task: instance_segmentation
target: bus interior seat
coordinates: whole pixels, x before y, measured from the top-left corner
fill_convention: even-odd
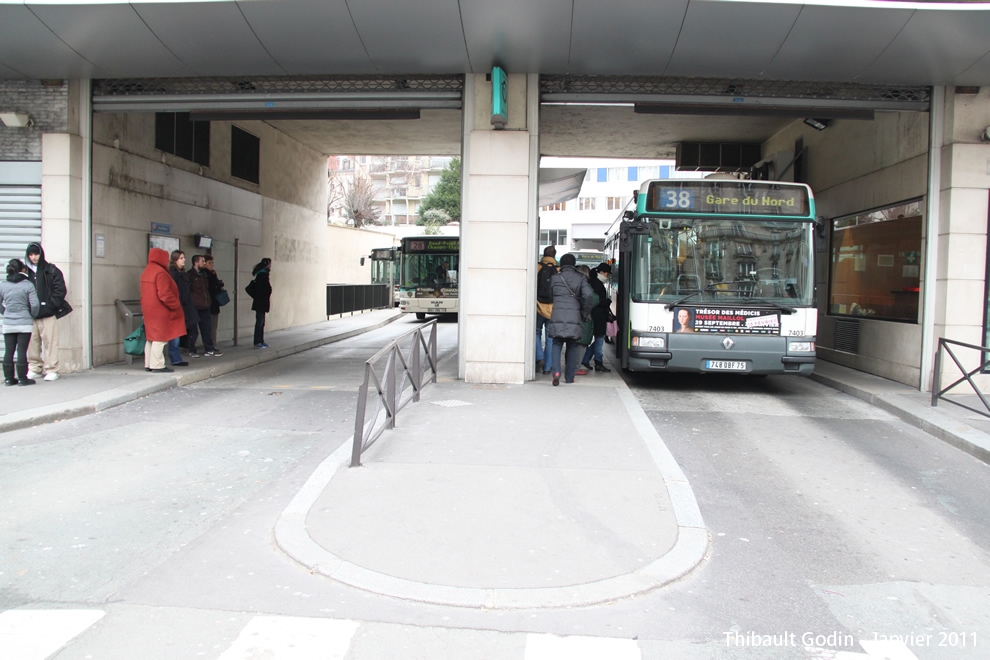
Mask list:
[[[677,280],[677,293],[687,293],[699,290],[700,288],[700,281],[697,275],[678,275]]]

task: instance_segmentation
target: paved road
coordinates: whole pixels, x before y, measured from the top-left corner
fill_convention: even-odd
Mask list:
[[[890,658],[984,658],[990,639],[990,539],[985,516],[990,487],[987,465],[857,399],[802,378],[635,377],[629,380],[634,393],[689,478],[712,536],[712,556],[680,583],[645,595],[593,607],[497,611],[418,604],[369,594],[309,574],[274,548],[271,525],[323,458],[350,437],[361,364],[387,340],[411,327],[404,320],[377,331],[199,384],[158,394],[95,415],[0,435],[0,637],[12,641],[12,658],[198,658],[246,658],[265,647],[277,658],[740,658],[864,658],[876,636],[902,636],[885,648]],[[441,373],[452,377],[457,325],[445,323],[440,327]],[[555,420],[548,411],[548,427],[560,430],[581,420]]]

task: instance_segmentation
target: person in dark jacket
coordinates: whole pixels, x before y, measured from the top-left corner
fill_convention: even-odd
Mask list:
[[[40,309],[40,303],[35,284],[31,283],[25,264],[18,259],[11,259],[6,268],[6,280],[0,283],[0,314],[3,318],[2,328],[4,337],[5,347],[3,362],[5,385],[32,385],[36,381],[28,377],[28,361],[27,352],[33,329],[34,321]],[[15,354],[16,356],[16,378],[15,375]]]
[[[562,348],[566,345],[565,357],[566,361],[565,382],[572,383],[577,370],[578,358],[578,341],[582,335],[582,322],[590,317],[593,301],[593,292],[588,279],[575,269],[576,260],[573,254],[567,253],[560,258],[560,270],[552,277],[553,307],[550,322],[550,335],[554,340],[552,349],[553,359],[553,385],[558,386],[561,374],[560,362]]]
[[[169,261],[169,253],[159,248],[149,249],[148,264],[140,277],[141,305],[146,341],[144,354],[146,371],[162,373],[172,372],[172,369],[165,366],[163,350],[166,345],[182,336],[185,332],[185,315],[180,301],[178,285],[167,268]]]
[[[170,340],[168,346],[169,359],[173,366],[187,366],[188,362],[183,360],[179,348],[182,342],[189,349],[188,339],[190,327],[194,326],[198,319],[198,314],[192,302],[188,281],[185,275],[186,256],[181,250],[173,250],[170,255],[169,266],[169,273],[175,282],[177,287],[181,307],[184,314],[184,321],[186,328],[186,333],[180,337]]]
[[[36,287],[40,305],[40,309],[34,322],[27,354],[29,365],[28,379],[41,378],[43,373],[45,381],[53,381],[59,379],[59,341],[57,320],[68,314],[71,310],[65,300],[67,293],[65,279],[59,268],[47,261],[41,243],[33,242],[26,247],[27,276]]]
[[[604,285],[611,271],[611,266],[602,262],[588,277],[594,293],[598,296],[598,304],[593,307],[591,315],[593,326],[594,341],[588,347],[582,360],[582,366],[590,372],[591,368],[590,362],[593,356],[595,363],[594,371],[599,372],[608,372],[612,371],[604,366],[604,359],[602,351],[611,303]]]
[[[254,335],[254,347],[260,349],[270,347],[264,341],[265,316],[270,310],[270,300],[272,289],[270,282],[271,258],[264,258],[251,270],[254,278],[247,288],[247,292],[253,299],[252,310],[256,312],[256,319]]]
[[[212,300],[209,290],[209,276],[205,264],[205,257],[201,255],[193,256],[192,267],[185,275],[189,283],[191,299],[196,312],[196,322],[191,326],[187,340],[190,358],[200,357],[196,350],[197,335],[201,332],[204,350],[203,355],[207,357],[220,356],[224,354],[213,345],[211,324],[212,320],[210,310]]]
[[[221,306],[217,300],[218,295],[223,291],[225,287],[223,281],[221,281],[215,271],[213,255],[207,254],[205,257],[205,266],[207,270],[209,287],[209,291],[211,299],[210,311],[211,317],[212,345],[217,346],[217,334],[220,310]]]

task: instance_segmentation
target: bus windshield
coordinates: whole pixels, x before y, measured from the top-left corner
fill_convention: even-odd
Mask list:
[[[806,222],[764,222],[722,218],[641,218],[649,226],[649,233],[636,235],[633,246],[630,290],[632,300],[638,302],[671,302],[684,299],[684,304],[703,303],[753,304],[761,301],[791,306],[810,306],[814,304],[814,273],[810,270],[813,234],[811,224]]]
[[[424,287],[457,288],[459,254],[412,253],[414,254],[404,254],[401,261],[401,270],[402,274],[401,287],[409,289]]]

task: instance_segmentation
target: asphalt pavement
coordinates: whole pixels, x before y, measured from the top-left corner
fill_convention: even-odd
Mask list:
[[[360,467],[350,468],[351,442],[344,443],[320,465],[273,525],[276,544],[286,555],[310,571],[367,591],[414,601],[487,609],[561,607],[607,602],[657,588],[684,577],[705,560],[711,542],[690,484],[617,370],[579,376],[576,383],[553,387],[545,376],[518,386],[465,383],[442,368],[438,382],[425,388],[421,400],[404,408],[395,426],[363,453]],[[266,334],[271,349],[222,345],[223,357],[201,358],[168,374],[147,373],[139,357],[130,364],[106,365],[28,387],[6,387],[0,397],[0,433],[96,412],[161,391],[213,378],[380,328],[402,316],[394,310],[381,310]],[[962,387],[932,407],[932,394],[832,363],[819,361],[812,379],[874,404],[985,462],[990,462],[990,418],[951,402],[984,409],[978,395]]]

